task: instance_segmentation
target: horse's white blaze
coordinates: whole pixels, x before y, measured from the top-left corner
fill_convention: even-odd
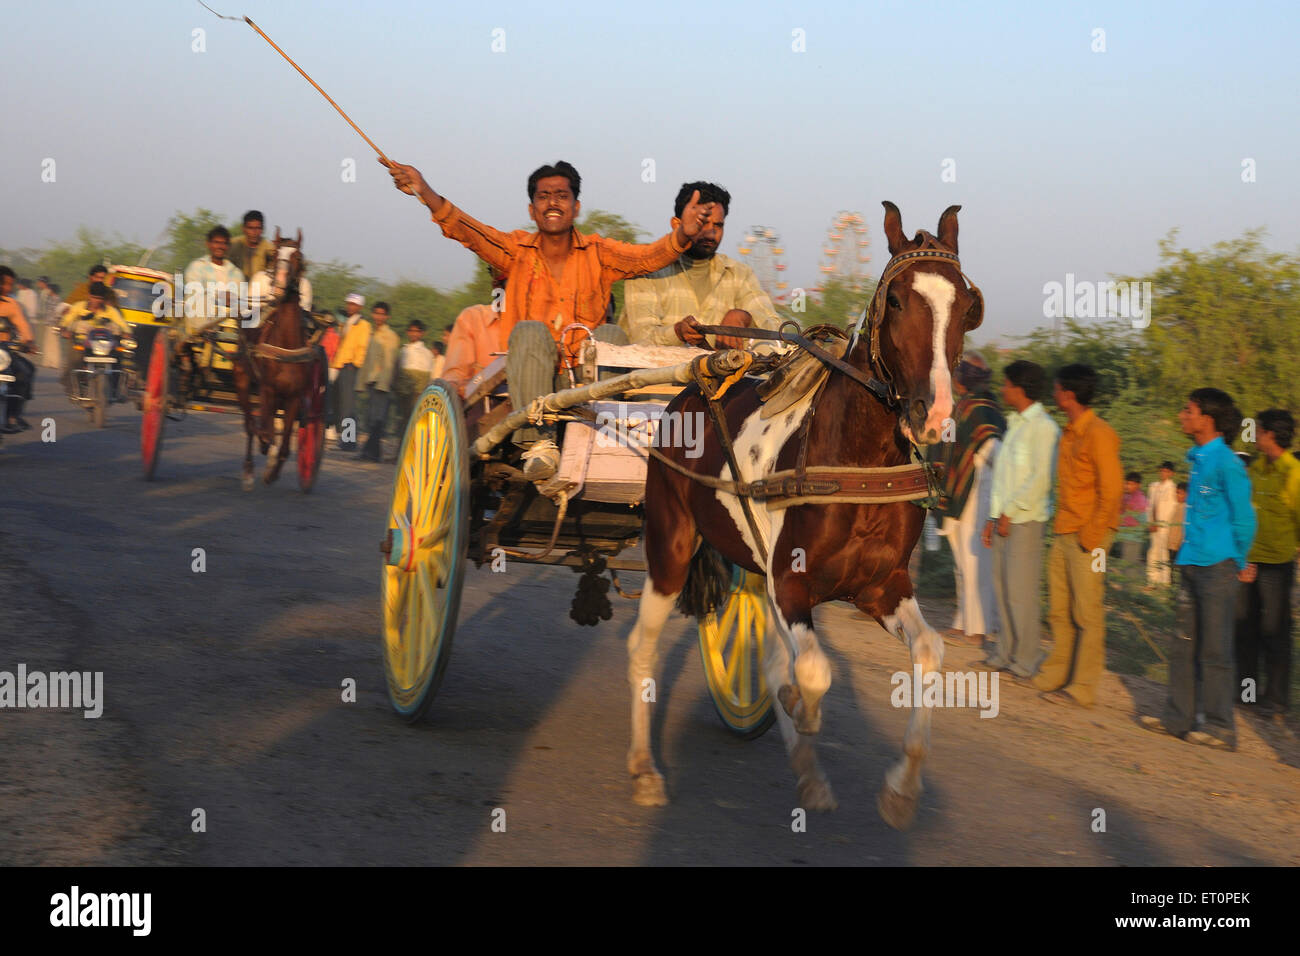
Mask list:
[[[945,346],[952,306],[955,299],[956,289],[950,281],[933,273],[917,273],[913,278],[912,289],[924,297],[929,305],[933,315],[932,359],[930,376],[931,394],[931,404],[925,425],[925,431],[942,432],[944,420],[952,416],[953,400],[951,376],[948,366]]]
[[[758,409],[745,419],[733,442],[733,448],[740,473],[740,480],[749,481],[774,473],[779,452],[801,426],[811,406],[813,394],[809,393],[785,412],[764,421]],[[738,497],[720,490],[714,494],[735,524],[755,563],[771,574],[772,545],[779,540],[786,510],[768,511],[760,505],[753,508],[755,521],[764,539],[763,544],[769,555],[769,564],[763,565]],[[730,466],[725,462],[718,476],[723,480],[732,480]]]

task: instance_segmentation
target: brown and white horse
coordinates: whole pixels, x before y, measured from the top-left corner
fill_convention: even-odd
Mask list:
[[[298,285],[303,266],[302,233],[299,229],[296,240],[281,237],[277,228],[270,271],[272,282],[268,309],[251,335],[241,327],[244,360],[234,364],[234,379],[245,420],[246,450],[241,484],[246,491],[253,488],[252,444],[254,436],[258,438],[262,455],[270,453],[263,480],[268,485],[276,481],[290,448],[300,406],[310,382],[310,365],[303,362],[306,343]],[[283,425],[279,444],[275,448],[275,416],[282,409]],[[250,398],[251,389],[255,383],[259,390],[259,406],[255,420]]]
[[[942,669],[943,641],[921,614],[908,573],[908,560],[921,532],[924,511],[910,500],[880,504],[818,503],[767,511],[760,501],[752,506],[764,547],[757,547],[738,498],[681,475],[652,458],[647,469],[644,540],[649,572],[628,644],[632,707],[632,738],[628,758],[636,803],[661,806],[667,802],[663,779],[654,763],[650,746],[650,704],[643,699],[644,680],[654,676],[657,644],[663,626],[692,575],[706,574],[701,548],[712,547],[731,563],[765,575],[770,607],[764,675],[782,703],[773,706],[797,782],[802,808],[828,810],[837,805],[812,744],[821,726],[821,702],[831,683],[831,669],[814,633],[812,607],[829,600],[849,600],[909,647],[913,666],[924,674]],[[806,466],[868,467],[909,465],[911,445],[936,443],[953,409],[952,372],[962,351],[964,335],[982,321],[982,296],[965,282],[957,260],[958,205],[944,211],[935,236],[920,231],[912,241],[905,238],[898,209],[887,201],[884,226],[891,255],[876,301],[854,330],[844,361],[889,388],[886,401],[847,375],[833,370],[825,384],[777,416],[764,420],[753,381],[744,379],[722,399],[741,480],[749,481],[795,466],[806,418]],[[911,823],[921,790],[920,771],[929,746],[930,710],[914,708],[904,738],[904,757],[888,771],[878,805],[885,821],[901,829]],[[688,459],[681,448],[662,448],[664,455],[700,474],[734,480],[716,434],[709,432],[702,455]],[[694,385],[678,395],[667,411],[704,415],[707,405]]]

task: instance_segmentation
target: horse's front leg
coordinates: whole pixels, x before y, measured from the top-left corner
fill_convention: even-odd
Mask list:
[[[269,485],[275,482],[278,478],[283,465],[289,454],[294,427],[297,421],[297,416],[300,400],[299,395],[295,394],[286,400],[283,411],[283,425],[279,442],[275,445],[273,457],[268,460],[268,468],[264,478],[265,483]]]
[[[912,708],[904,735],[903,758],[888,770],[878,800],[878,807],[882,817],[889,825],[900,830],[908,828],[914,820],[922,788],[921,769],[929,750],[932,708],[919,703],[922,687],[913,687]],[[892,611],[878,618],[886,629],[909,647],[913,674],[920,673],[923,682],[931,672],[941,675],[944,647],[943,639],[926,621],[914,597],[904,569],[900,569],[886,587],[887,593],[894,596]]]
[[[765,644],[764,672],[768,688],[774,688],[780,705],[774,709],[777,721],[797,783],[800,806],[806,810],[829,811],[837,807],[833,791],[821,768],[815,752],[815,735],[821,729],[821,703],[831,684],[830,662],[821,649],[812,626],[811,607],[805,594],[787,578],[776,583],[769,577],[769,596],[776,613],[771,614]],[[790,647],[795,649],[792,681]]]
[[[250,380],[237,368],[235,374],[236,391],[243,414],[246,437],[246,447],[241,478],[241,486],[244,491],[251,491],[254,486],[254,471],[252,455],[252,445],[256,424],[253,413],[250,392]]]
[[[647,478],[646,518],[643,531],[647,570],[636,621],[628,637],[628,676],[631,699],[631,738],[627,758],[628,770],[633,779],[633,801],[644,806],[662,806],[668,803],[663,777],[655,765],[651,745],[651,704],[657,700],[656,680],[657,646],[662,631],[688,578],[691,559],[698,546],[694,519],[681,499],[669,486],[660,468],[652,462]]]

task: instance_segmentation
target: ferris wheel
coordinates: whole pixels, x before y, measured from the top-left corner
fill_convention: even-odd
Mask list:
[[[869,281],[868,264],[871,258],[869,250],[870,242],[865,218],[861,213],[842,211],[833,218],[823,247],[820,268],[820,281],[822,286],[834,279],[846,285],[854,291],[863,291]],[[813,290],[821,291],[821,285]]]
[[[753,226],[743,238],[739,250],[743,260],[753,270],[760,285],[774,304],[784,304],[788,299],[788,282],[785,277],[786,264],[781,259],[785,251],[775,230],[769,227]]]

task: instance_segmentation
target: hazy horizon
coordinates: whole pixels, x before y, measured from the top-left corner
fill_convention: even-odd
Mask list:
[[[715,180],[734,194],[723,251],[731,256],[751,225],[771,226],[781,234],[791,287],[815,285],[824,237],[835,213],[850,209],[867,217],[873,276],[884,266],[881,200],[898,203],[907,233],[934,228],[944,207],[960,203],[962,268],[983,290],[988,307],[981,342],[1043,326],[1044,283],[1144,273],[1157,265],[1157,241],[1177,227],[1181,244],[1199,249],[1262,226],[1271,249],[1299,247],[1296,123],[1295,12],[1281,3],[1244,4],[1231,12],[1203,3],[942,6],[937,4],[661,4],[645,10],[576,4],[436,10],[409,3],[221,2],[220,13],[249,15],[332,96],[391,158],[420,167],[432,186],[479,219],[508,230],[527,222],[525,179],[539,164],[565,158],[581,170],[583,208],[615,211],[654,237],[666,231],[676,190],[687,179]],[[149,0],[110,9],[78,0],[10,11],[4,41],[10,107],[0,175],[8,185],[0,247],[15,249],[71,239],[80,225],[150,246],[173,214],[205,207],[235,219],[250,207],[265,211],[268,230],[303,228],[309,258],[347,262],[384,281],[411,279],[449,289],[469,279],[474,257],[441,234],[415,200],[398,194],[364,142],[302,78],[245,24],[219,20],[196,3]],[[647,158],[655,162],[654,182],[642,180]],[[346,161],[355,162],[355,182],[343,181]],[[56,181],[41,180],[51,158]],[[1248,159],[1256,181],[1242,181]]]

